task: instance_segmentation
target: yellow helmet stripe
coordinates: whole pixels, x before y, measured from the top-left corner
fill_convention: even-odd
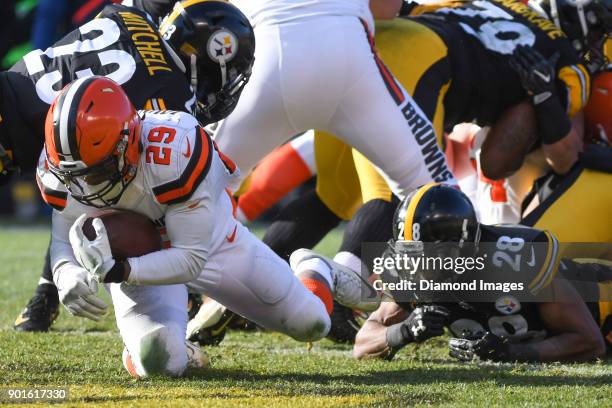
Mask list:
[[[163,21],[159,28],[159,32],[164,32],[167,28],[167,26],[173,23],[176,18],[180,15],[181,11],[192,5],[202,3],[211,0],[188,0],[177,3],[177,5],[168,17],[168,18]],[[219,1],[226,2],[228,1],[222,0],[216,0]]]
[[[412,225],[417,206],[420,201],[426,192],[435,186],[440,185],[440,183],[436,182],[432,182],[420,187],[411,200],[408,206],[406,213],[404,225],[404,239],[409,241],[413,240],[412,229]]]

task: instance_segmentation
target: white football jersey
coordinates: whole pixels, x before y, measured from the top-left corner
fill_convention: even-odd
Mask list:
[[[129,281],[136,283],[150,283],[152,277],[156,283],[176,283],[188,281],[201,271],[209,253],[223,241],[228,222],[233,222],[231,213],[216,212],[217,204],[221,198],[227,198],[226,186],[237,173],[235,165],[218,151],[210,138],[199,125],[196,119],[187,113],[170,111],[141,111],[143,118],[140,138],[142,150],[136,176],[127,187],[118,203],[111,208],[134,210],[146,216],[154,222],[168,243],[169,250],[129,259],[132,270]],[[68,239],[68,230],[79,215],[96,213],[98,209],[83,204],[73,199],[59,180],[48,171],[44,151],[36,175],[44,200],[54,208],[52,247],[52,266],[61,261],[75,262]]]
[[[369,0],[231,0],[249,19],[252,25],[255,27],[260,24],[276,24],[283,23],[315,17],[328,16],[353,16],[364,19],[369,23],[372,19],[369,7]]]

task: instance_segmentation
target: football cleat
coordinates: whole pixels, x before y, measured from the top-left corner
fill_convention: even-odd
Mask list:
[[[347,307],[364,311],[373,311],[377,309],[380,303],[380,297],[376,291],[366,279],[362,278],[360,273],[340,264],[325,256],[319,254],[309,249],[302,248],[293,252],[290,257],[290,262],[291,268],[295,271],[300,263],[308,259],[317,258],[322,260],[330,269],[333,282],[332,292],[335,300],[339,303]]]
[[[189,341],[185,342],[188,361],[186,370],[193,369],[200,369],[210,367],[210,359],[207,353],[198,346]],[[122,355],[122,360],[124,367],[132,377],[138,379],[142,376],[138,374],[137,369],[131,358],[131,357],[126,347],[124,347]]]
[[[14,323],[14,328],[16,331],[31,332],[47,332],[52,324],[59,315],[59,299],[55,285],[45,284],[39,286],[34,295],[23,310],[16,319]]]
[[[334,301],[333,310],[330,316],[331,322],[331,329],[326,337],[331,340],[337,343],[344,343],[353,344],[357,333],[361,326],[357,319],[353,310],[338,303],[339,302]]]
[[[206,300],[199,309],[198,313],[189,321],[187,328],[187,332],[186,336],[189,341],[198,343],[203,346],[215,346],[221,343],[225,336],[228,326],[237,316],[237,315],[219,303],[211,299]]]
[[[193,293],[189,292],[188,295],[188,304],[187,308],[189,320],[193,319],[197,314],[202,305],[203,301],[202,300],[202,295],[197,293]]]
[[[187,354],[188,358],[188,369],[199,369],[206,368],[210,366],[210,359],[207,353],[203,350],[198,345],[193,343],[189,341],[186,341]]]

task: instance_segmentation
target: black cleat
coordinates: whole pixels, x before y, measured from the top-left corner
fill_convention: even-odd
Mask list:
[[[59,315],[59,300],[57,290],[54,285],[46,284],[38,285],[34,296],[30,300],[25,308],[17,318],[14,323],[14,328],[16,331],[31,332],[47,332],[52,324]]]
[[[193,293],[189,292],[188,295],[188,305],[187,307],[189,321],[195,317],[203,303],[202,296],[201,294]]]
[[[360,328],[360,325],[356,318],[353,310],[334,301],[333,310],[331,316],[331,327],[330,331],[326,337],[331,340],[337,343],[347,343],[351,344],[354,343],[356,335]]]

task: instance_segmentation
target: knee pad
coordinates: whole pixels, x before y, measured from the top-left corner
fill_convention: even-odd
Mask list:
[[[320,340],[327,335],[331,327],[331,322],[330,317],[323,303],[320,299],[307,291],[308,295],[303,302],[295,307],[295,312],[285,324],[285,333],[294,339],[303,342]]]
[[[188,361],[185,340],[176,332],[170,328],[165,326],[161,326],[147,333],[141,337],[135,350],[124,350],[123,360],[124,366],[131,375],[140,378],[156,374],[174,376],[178,376],[182,375],[187,366]]]

